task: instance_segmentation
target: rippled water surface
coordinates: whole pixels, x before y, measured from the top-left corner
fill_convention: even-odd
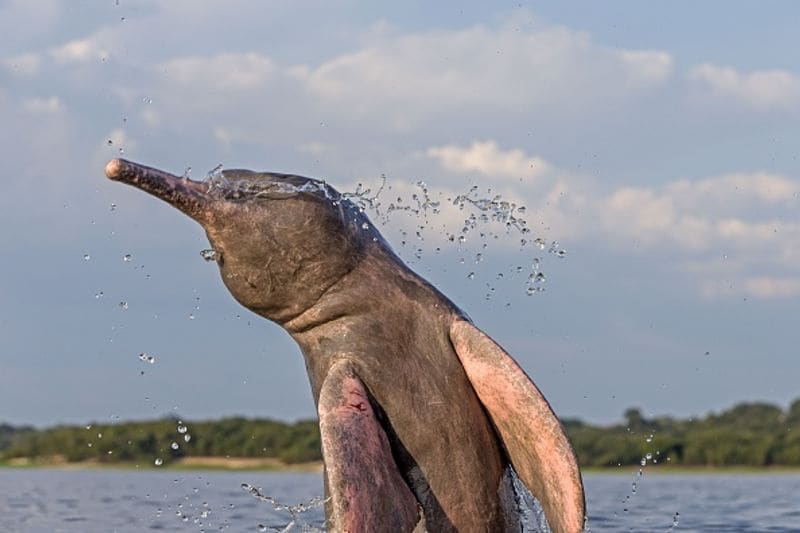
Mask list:
[[[244,472],[131,471],[114,470],[0,469],[0,531],[19,532],[59,531],[70,532],[166,530],[171,531],[280,531],[288,526],[291,532],[322,527],[323,509],[315,504],[286,510],[281,504],[302,504],[322,495],[322,483],[320,474]],[[591,531],[800,531],[800,474],[645,474],[640,478],[633,474],[589,474],[585,476]],[[277,505],[253,496],[250,487],[260,487],[260,493],[275,500]],[[636,481],[636,493],[631,490]]]

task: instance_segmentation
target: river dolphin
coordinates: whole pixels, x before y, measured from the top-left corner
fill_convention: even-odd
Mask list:
[[[585,511],[583,486],[575,455],[556,416],[542,394],[516,362],[439,291],[401,262],[360,208],[324,182],[295,175],[229,169],[206,181],[196,181],[116,158],[105,167],[107,177],[136,187],[171,204],[204,227],[225,285],[238,303],[283,327],[302,349],[319,418],[325,471],[326,523],[331,531],[365,532],[396,531],[520,531],[519,480],[539,500],[551,530],[558,533],[583,531]]]

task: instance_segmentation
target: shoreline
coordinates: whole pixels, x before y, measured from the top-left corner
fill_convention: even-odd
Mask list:
[[[210,456],[186,457],[157,466],[152,463],[87,461],[77,462],[69,462],[61,457],[39,458],[18,458],[0,463],[0,469],[40,469],[54,468],[66,470],[126,470],[149,471],[163,470],[178,471],[255,471],[272,472],[323,473],[323,461],[289,464],[273,458],[220,457]],[[643,468],[643,473],[647,475],[664,475],[771,474],[800,474],[800,466],[684,466],[649,465]],[[581,469],[582,475],[605,474],[635,475],[641,467],[634,465],[619,467],[589,467]]]
[[[694,466],[688,465],[666,466],[657,466],[649,465],[645,467],[631,465],[620,467],[588,467],[580,469],[582,474],[637,474],[641,469],[644,475],[650,475],[654,474],[661,475],[704,474],[714,475],[719,474],[800,474],[800,467],[788,465],[756,466],[739,465],[733,466]]]
[[[103,470],[107,469],[153,471],[161,470],[210,471],[253,471],[276,472],[295,472],[299,473],[323,471],[323,461],[315,461],[291,464],[272,458],[223,457],[205,456],[193,456],[170,461],[158,466],[151,462],[147,463],[139,462],[101,462],[94,460],[74,462],[70,462],[60,457],[34,458],[23,457],[0,462],[0,469],[39,469],[56,468],[66,470]]]

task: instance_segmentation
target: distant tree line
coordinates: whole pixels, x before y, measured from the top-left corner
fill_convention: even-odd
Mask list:
[[[20,435],[34,431],[32,427],[16,427],[6,424],[0,424],[0,451],[8,448],[14,438]]]
[[[670,417],[645,418],[639,409],[630,409],[625,412],[624,423],[608,427],[591,426],[576,420],[565,420],[564,424],[582,467],[601,467],[646,464],[659,464],[714,467],[721,466],[800,466],[800,399],[796,399],[786,412],[773,405],[762,403],[743,403],[719,414],[710,414],[703,418],[677,419]]]
[[[19,432],[0,447],[0,461],[9,461],[16,458],[46,459],[60,458],[68,462],[94,461],[104,463],[116,463],[120,462],[152,464],[158,458],[165,464],[186,456],[201,456],[276,459],[288,464],[315,461],[321,458],[319,433],[316,421],[312,420],[289,423],[264,419],[231,418],[200,422],[184,422],[172,417],[153,421],[106,424],[91,424],[84,426],[59,426],[42,430]]]
[[[16,458],[47,459],[58,457],[70,462],[93,461],[105,463],[121,462],[151,464],[157,457],[165,464],[185,456],[205,456],[247,458],[272,458],[288,464],[321,460],[320,439],[317,422],[310,420],[288,423],[273,420],[236,417],[210,421],[185,423],[173,418],[152,421],[80,426],[61,426],[40,430],[0,425],[0,462]],[[694,466],[800,466],[800,398],[785,411],[765,403],[744,403],[718,414],[711,414],[699,419],[675,419],[671,417],[645,418],[639,409],[626,410],[623,424],[603,427],[587,424],[577,420],[564,420],[564,426],[583,467],[609,467],[651,464]]]

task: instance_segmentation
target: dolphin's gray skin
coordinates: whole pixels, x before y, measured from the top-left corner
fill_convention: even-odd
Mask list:
[[[207,182],[197,182],[116,158],[106,165],[107,177],[139,188],[171,204],[201,224],[206,232],[226,286],[240,304],[283,327],[301,347],[319,414],[326,482],[328,527],[335,531],[519,531],[518,512],[508,471],[509,463],[541,504],[554,532],[581,532],[584,522],[584,494],[575,456],[554,413],[537,388],[507,353],[477,328],[445,296],[403,264],[360,210],[323,182],[293,175],[230,170]]]

